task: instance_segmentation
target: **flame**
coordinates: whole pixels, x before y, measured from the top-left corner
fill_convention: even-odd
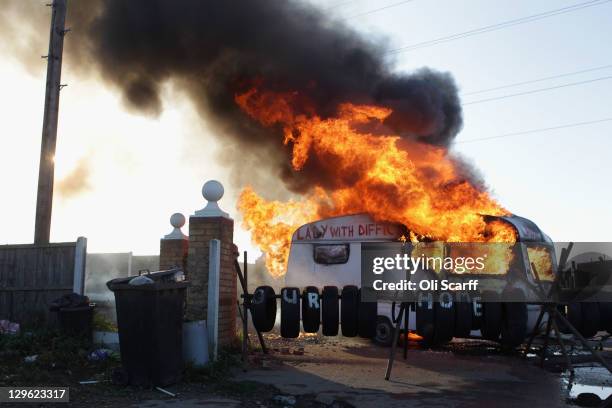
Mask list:
[[[419,342],[423,340],[423,337],[418,334],[415,332],[408,332],[407,336],[406,337],[406,332],[402,332],[399,336],[399,340],[403,343],[407,337],[408,339],[409,342]]]
[[[250,231],[252,239],[266,256],[265,260],[268,271],[275,277],[282,276],[289,256],[289,245],[294,230],[299,226],[316,218],[317,210],[316,201],[290,201],[286,202],[272,201],[267,201],[257,195],[252,188],[248,187],[242,191],[238,203],[238,209],[243,215],[243,226]]]
[[[284,134],[284,144],[292,147],[291,165],[296,172],[302,170],[314,155],[327,173],[320,176],[349,180],[336,189],[317,188],[314,192],[297,201],[286,202],[266,201],[249,188],[242,192],[238,206],[244,221],[244,227],[251,231],[253,240],[266,255],[266,266],[275,277],[284,274],[292,232],[301,225],[325,217],[368,212],[377,221],[390,220],[402,223],[411,231],[410,240],[417,237],[454,242],[515,242],[514,229],[502,223],[487,225],[481,214],[504,215],[510,214],[485,192],[481,190],[460,174],[460,170],[445,148],[407,140],[386,130],[383,121],[392,113],[391,109],[381,106],[340,103],[335,116],[324,118],[317,114],[307,101],[302,100],[299,93],[279,93],[253,88],[235,97],[235,101],[243,111],[265,127],[281,126]],[[376,133],[369,129],[379,129]]]
[[[534,264],[538,274],[539,278],[544,281],[549,281],[554,279],[553,269],[550,252],[547,248],[539,246],[528,246],[527,249],[528,257],[530,264]],[[536,277],[532,267],[531,269],[532,275]]]

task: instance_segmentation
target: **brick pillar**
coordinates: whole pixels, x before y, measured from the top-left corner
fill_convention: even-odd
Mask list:
[[[223,188],[219,182],[209,181],[204,185],[203,195],[209,202],[206,208],[198,211],[190,217],[187,271],[187,279],[192,283],[187,293],[186,316],[188,320],[203,320],[207,319],[209,255],[210,240],[217,239],[221,241],[219,308],[219,335],[218,342],[220,346],[228,345],[234,341],[236,336],[237,290],[237,281],[234,266],[234,262],[238,254],[233,241],[234,221],[225,213],[220,210],[216,203],[223,195]]]
[[[181,228],[185,223],[185,218],[181,213],[176,213],[171,216],[170,221],[171,224],[174,228],[172,232],[164,236],[160,241],[160,248],[159,269],[164,270],[178,267],[185,271],[187,266],[188,242],[189,244],[188,237],[182,233]]]

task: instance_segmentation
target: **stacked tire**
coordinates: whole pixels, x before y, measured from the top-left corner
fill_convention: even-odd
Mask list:
[[[480,330],[482,338],[500,343],[506,347],[515,347],[522,344],[527,334],[527,304],[519,300],[524,299],[523,293],[520,289],[513,288],[505,290],[502,297],[517,300],[514,302],[502,303],[499,295],[493,292],[484,292],[482,297],[488,301],[482,302],[479,297],[471,298],[465,294],[459,294],[454,297],[449,292],[429,293],[420,294],[416,306],[416,331],[422,338],[422,344],[428,346],[435,346],[447,343],[454,337],[461,338],[469,337],[472,330]]]
[[[375,338],[377,330],[377,302],[362,302],[360,289],[353,285],[349,285],[342,288],[341,293],[336,286],[325,286],[321,292],[314,286],[308,286],[301,293],[298,287],[287,287],[282,289],[280,295],[280,335],[285,338],[295,338],[299,336],[300,330],[300,319],[304,333],[318,333],[321,328],[323,336],[337,336],[340,330],[343,336],[348,337],[360,336],[366,338]],[[277,297],[273,289],[268,286],[261,286],[256,289],[253,295],[252,317],[255,328],[261,332],[268,332],[274,328],[277,310]]]
[[[600,331],[605,331],[612,335],[612,302],[573,302],[560,307],[560,312],[566,317],[569,322],[583,337],[588,338],[594,337]],[[560,330],[564,333],[569,334],[573,332],[566,325],[560,324]]]
[[[280,298],[280,331],[283,338],[297,338],[300,333],[300,320],[305,333],[318,333],[320,329],[324,336],[335,336],[340,333],[345,337],[384,338],[378,343],[391,345],[393,324],[386,316],[378,316],[377,302],[364,302],[360,288],[348,284],[340,290],[334,286],[325,286],[320,293],[316,286],[308,286],[301,291],[296,287],[283,288],[278,297],[271,286],[260,286],[254,291],[252,314],[254,326],[261,332],[268,332],[274,328],[277,311],[277,298]],[[518,300],[512,303],[502,303],[498,294],[484,292],[483,297],[487,302],[461,294],[454,296],[451,292],[422,293],[415,304],[416,316],[416,331],[422,338],[422,344],[429,346],[440,345],[451,341],[453,337],[469,337],[471,330],[480,330],[483,338],[501,343],[507,347],[516,347],[524,341],[527,333],[527,309],[521,289],[507,287],[502,296]],[[591,337],[599,330],[612,330],[612,303],[578,303],[568,306],[568,320],[586,337]]]

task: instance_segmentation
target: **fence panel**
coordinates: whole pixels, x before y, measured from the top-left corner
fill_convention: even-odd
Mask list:
[[[62,295],[74,292],[83,294],[83,287],[85,266],[86,238],[79,238],[76,242],[62,243],[55,243],[44,245],[6,245],[0,246],[0,319],[7,319],[19,323],[23,326],[31,326],[50,325],[55,322],[55,316],[49,312],[49,303]]]

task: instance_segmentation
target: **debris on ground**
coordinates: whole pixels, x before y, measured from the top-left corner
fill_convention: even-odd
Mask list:
[[[63,295],[63,296],[51,302],[50,306],[50,310],[56,312],[61,309],[68,308],[74,308],[78,307],[87,306],[91,303],[88,297],[74,293]]]
[[[110,358],[111,359],[118,360],[119,356],[117,352],[113,350],[106,348],[101,348],[96,350],[95,350],[90,353],[87,358],[90,361],[104,361]]]
[[[155,389],[165,394],[174,398],[178,395],[173,393],[172,393],[160,387],[155,387]]]
[[[19,323],[13,322],[8,321],[10,320],[0,320],[0,336],[1,334],[5,334],[14,335],[19,334],[20,330],[20,326]]]
[[[273,398],[273,401],[283,406],[288,405],[292,406],[296,404],[296,399],[294,396],[288,395],[278,395]]]
[[[31,356],[27,356],[24,358],[24,362],[30,364],[36,362],[38,358],[38,355],[29,355]]]

